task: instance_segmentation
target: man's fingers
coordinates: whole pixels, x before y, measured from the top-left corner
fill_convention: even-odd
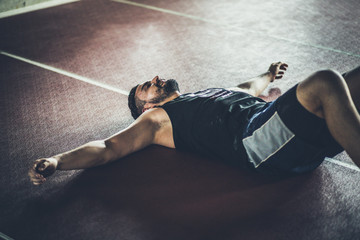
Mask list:
[[[32,179],[32,181],[34,184],[37,183],[42,183],[43,181],[44,180],[36,179]]]
[[[34,169],[30,169],[32,170],[29,170],[28,174],[30,178],[35,177],[37,173]]]
[[[280,69],[282,70],[286,70],[288,66],[288,64],[284,63],[282,65],[281,63]]]
[[[36,160],[34,163],[33,168],[32,166],[31,171],[32,169],[35,174],[39,168],[39,166],[42,160]]]
[[[41,180],[35,179],[31,179],[32,183],[35,185],[41,184],[43,182]]]
[[[46,180],[46,179],[43,175],[39,174],[36,170],[32,168],[32,169],[29,170],[28,174],[32,183],[35,185],[39,185],[44,183]]]
[[[40,185],[44,182],[33,182],[34,185]]]
[[[42,184],[47,180],[44,178],[40,178],[42,179],[36,178],[32,178],[31,180],[34,185],[38,185]]]
[[[48,167],[50,163],[46,161],[45,161],[41,163],[40,162],[38,169],[39,171],[43,171]]]
[[[51,175],[56,171],[56,161],[55,159],[47,158],[43,158],[41,159],[35,160],[34,164],[31,166],[28,172],[29,177],[31,182],[35,185],[39,185],[44,183],[47,179],[46,178]]]
[[[39,174],[35,175],[31,175],[30,178],[32,181],[39,181],[37,180],[41,181],[45,179],[42,175],[37,175]]]
[[[282,75],[278,75],[280,76],[276,76],[275,79],[280,79],[284,76]]]
[[[35,162],[32,168],[32,170],[36,171],[36,168],[38,164],[36,163]]]

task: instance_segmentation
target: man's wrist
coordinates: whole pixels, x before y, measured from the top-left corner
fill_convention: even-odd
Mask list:
[[[48,158],[48,162],[49,161],[54,165],[56,170],[59,170],[60,164],[61,166],[60,161],[60,155],[58,155]]]
[[[263,74],[265,75],[269,78],[270,82],[273,82],[275,79],[275,74],[269,70],[265,73]]]
[[[261,75],[260,76],[260,77],[265,78],[271,82],[275,79],[273,78],[275,78],[273,72],[272,74],[270,70],[269,70]]]

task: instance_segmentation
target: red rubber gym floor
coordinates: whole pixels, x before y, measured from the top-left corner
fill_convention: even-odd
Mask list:
[[[32,186],[27,175],[28,169],[35,159],[66,151],[90,141],[105,138],[126,127],[133,121],[128,110],[126,93],[137,83],[149,80],[155,76],[178,79],[182,93],[195,91],[210,87],[230,87],[266,71],[270,63],[280,61],[288,63],[289,68],[284,78],[271,84],[269,88],[276,88],[283,92],[315,71],[326,68],[332,68],[342,72],[352,69],[360,63],[360,27],[359,18],[360,2],[356,0],[237,1],[233,0],[139,0],[133,1],[83,0],[75,2],[0,19],[0,114],[1,118],[0,137],[0,238],[25,239],[203,239],[225,240],[230,239],[360,239],[360,171],[345,153],[327,160],[312,173],[288,178],[273,178],[250,173],[204,157],[156,146],[152,146],[109,165],[86,170],[72,171],[59,171],[42,186]]]

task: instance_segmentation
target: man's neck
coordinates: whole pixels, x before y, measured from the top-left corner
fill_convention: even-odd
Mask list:
[[[159,104],[160,106],[175,99],[181,95],[182,94],[178,91],[175,92],[170,96],[163,101]]]

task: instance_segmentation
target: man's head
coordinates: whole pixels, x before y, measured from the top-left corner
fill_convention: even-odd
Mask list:
[[[179,91],[179,87],[177,81],[173,79],[170,79],[166,81],[156,76],[150,81],[145,82],[136,86],[131,89],[128,99],[128,105],[131,111],[131,113],[134,119],[137,119],[143,112],[156,106],[162,105],[163,103],[177,92]]]

